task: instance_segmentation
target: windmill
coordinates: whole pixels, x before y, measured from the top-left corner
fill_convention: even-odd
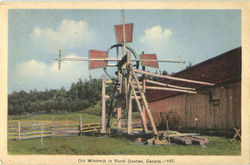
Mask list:
[[[102,68],[107,76],[108,77],[103,76],[102,81],[102,126],[101,133],[105,133],[111,128],[111,118],[116,112],[117,120],[117,125],[118,129],[122,129],[122,112],[126,112],[127,128],[127,133],[132,134],[132,101],[135,100],[136,106],[139,112],[142,126],[144,133],[153,133],[157,138],[158,132],[145,95],[146,90],[160,90],[173,91],[193,94],[197,93],[196,89],[172,84],[167,84],[151,80],[146,78],[147,74],[148,76],[190,83],[194,83],[212,86],[212,83],[205,82],[174,77],[166,75],[162,75],[146,71],[144,67],[150,67],[159,68],[158,62],[183,63],[185,62],[181,59],[177,60],[161,59],[157,59],[157,54],[147,54],[143,53],[138,55],[135,50],[128,45],[133,39],[133,23],[125,24],[124,15],[124,10],[121,11],[122,19],[122,24],[114,26],[117,43],[111,46],[106,50],[89,50],[89,57],[71,58],[61,58],[61,51],[59,51],[58,61],[58,66],[60,70],[62,60],[63,61],[89,61],[89,69],[95,69]],[[111,85],[113,89],[111,96],[106,95],[106,90],[107,84]],[[115,74],[113,74],[107,69],[111,67],[117,67]],[[106,99],[110,99],[109,111],[106,112]],[[109,57],[111,49],[116,51],[116,57]],[[147,124],[147,119],[148,119],[151,129],[150,131]],[[153,84],[157,86],[148,86],[146,83]],[[140,78],[137,74],[143,75]],[[143,68],[140,70],[140,66]]]

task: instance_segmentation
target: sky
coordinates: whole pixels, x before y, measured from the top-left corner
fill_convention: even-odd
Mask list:
[[[62,57],[88,57],[88,52],[90,49],[105,50],[116,43],[114,29],[114,25],[121,24],[121,10],[115,10],[31,10],[9,9],[8,26],[8,93],[22,90],[26,91],[35,90],[42,91],[46,89],[58,89],[64,86],[67,90],[72,82],[76,82],[79,79],[89,79],[89,74],[94,78],[100,78],[104,73],[102,69],[88,70],[88,62],[63,62],[61,66],[61,70],[58,70],[58,63],[54,60],[58,55],[59,49],[62,49]],[[125,23],[134,23],[133,38],[133,42],[128,44],[131,47],[139,54],[143,51],[148,54],[152,53],[156,53],[159,59],[169,59],[178,60],[180,56],[186,61],[185,65],[168,63],[160,63],[160,70],[164,70],[170,73],[179,71],[190,63],[194,65],[235,48],[241,46],[241,10],[125,10]],[[114,55],[111,51],[110,58]],[[156,70],[147,68],[151,71]]]

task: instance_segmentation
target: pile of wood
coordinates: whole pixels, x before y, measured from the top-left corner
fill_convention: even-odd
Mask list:
[[[198,133],[182,133],[175,131],[159,131],[159,135],[158,137],[144,138],[146,137],[142,138],[140,137],[135,140],[136,143],[141,143],[151,145],[171,145],[171,143],[173,143],[185,145],[199,145],[202,147],[203,147],[209,142],[207,138],[200,136],[200,134]]]
[[[200,144],[198,145],[203,146],[205,145],[209,142],[208,139],[201,136],[197,133],[182,133],[175,131],[160,131],[159,134],[162,139],[165,139],[169,141],[169,143],[173,142],[179,144],[189,145],[194,144]]]

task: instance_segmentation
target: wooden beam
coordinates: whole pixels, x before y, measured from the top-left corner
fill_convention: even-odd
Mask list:
[[[107,99],[112,98],[108,95],[106,95],[105,98]]]
[[[127,70],[128,73],[127,74],[128,87],[127,100],[128,101],[127,106],[127,115],[128,113],[127,118],[127,133],[130,134],[132,133],[132,98],[131,83],[132,85],[131,80],[131,72],[129,67]],[[128,56],[127,60],[127,63],[130,64],[130,54],[128,51],[127,56]]]
[[[105,80],[105,83],[108,84],[112,84],[113,82],[113,80]]]
[[[132,83],[135,84],[137,83],[133,80]],[[139,82],[139,84],[143,84],[143,82]]]
[[[179,81],[181,81],[191,83],[201,84],[210,86],[214,86],[214,83],[204,82],[200,81],[192,80],[181,78],[174,77],[165,75],[160,75],[158,74],[145,71],[140,71],[142,70],[135,69],[134,71],[137,73],[148,75],[155,77],[163,78],[168,79]]]
[[[136,85],[133,84],[134,89],[135,88],[138,88],[137,85],[135,84]],[[141,85],[139,85],[139,88],[142,89],[143,89]]]
[[[117,110],[117,125],[118,129],[121,129],[122,127],[122,111],[121,107],[118,107]]]
[[[132,133],[132,91],[130,91],[129,94],[129,101],[128,99],[129,103],[128,116],[128,120],[127,133],[130,134]]]
[[[192,91],[179,89],[170,88],[164,87],[158,87],[150,86],[146,86],[146,89],[160,90],[173,91],[179,92],[188,93],[196,94],[197,92],[196,91]]]
[[[142,88],[144,95],[146,91],[146,76],[144,75],[142,75],[142,79],[143,77],[141,84],[142,84]],[[145,115],[146,122],[147,124],[147,119],[145,105],[144,107],[143,100],[141,100],[142,104],[142,108]],[[142,66],[142,70],[145,71],[146,67],[144,66]],[[144,55],[144,52],[143,53]]]
[[[146,79],[146,82],[158,85],[169,87],[181,89],[190,90],[197,90],[195,88],[183,87],[169,84],[159,82],[151,80]]]
[[[137,96],[138,99],[141,99],[141,96]],[[136,97],[132,96],[131,95],[132,99],[136,99],[134,98]]]

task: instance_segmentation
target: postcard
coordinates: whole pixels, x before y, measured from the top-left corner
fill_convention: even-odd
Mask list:
[[[250,2],[131,2],[0,2],[1,32],[0,42],[1,82],[0,88],[1,104],[1,140],[0,165],[23,164],[72,164],[81,165],[90,164],[122,165],[126,164],[139,165],[215,164],[250,164],[249,125],[249,89],[250,79],[249,75],[250,65],[249,28]]]

